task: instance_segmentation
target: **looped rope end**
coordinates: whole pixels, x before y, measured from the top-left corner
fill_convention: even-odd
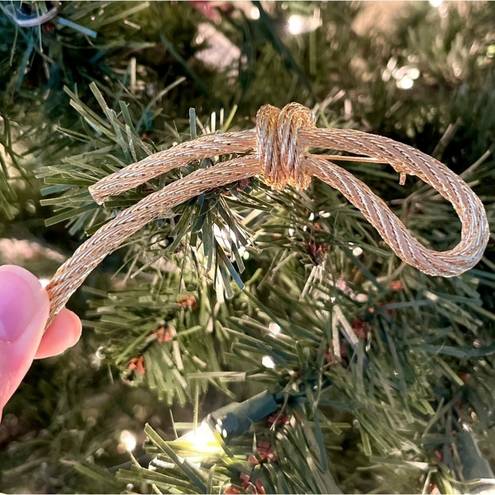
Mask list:
[[[289,184],[299,190],[307,189],[311,181],[311,175],[305,172],[302,162],[302,155],[304,151],[298,138],[298,131],[302,128],[315,128],[315,123],[311,111],[306,107],[298,103],[291,103],[280,109],[271,105],[264,105],[258,111],[256,117],[257,151],[257,156],[262,167],[265,182],[275,189],[282,189]]]

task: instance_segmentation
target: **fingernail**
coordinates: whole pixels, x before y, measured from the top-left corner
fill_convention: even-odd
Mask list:
[[[28,326],[33,317],[38,310],[39,302],[42,296],[42,289],[36,277],[26,270],[20,267],[9,265],[0,266],[0,341],[12,343],[19,339],[23,332]]]

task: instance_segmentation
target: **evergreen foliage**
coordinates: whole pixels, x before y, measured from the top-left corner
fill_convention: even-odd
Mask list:
[[[480,490],[479,478],[495,478],[490,467],[495,465],[495,326],[493,241],[477,268],[454,280],[428,277],[398,260],[362,216],[335,191],[315,180],[306,192],[274,191],[255,178],[210,192],[179,206],[132,237],[124,247],[104,261],[70,303],[83,318],[86,330],[80,345],[62,357],[36,363],[7,408],[0,430],[0,490],[5,492],[244,493],[434,492],[457,493]],[[204,133],[252,127],[257,107],[266,103],[282,106],[293,99],[313,108],[319,125],[358,128],[404,141],[438,158],[466,179],[485,203],[490,223],[494,221],[495,45],[493,30],[495,3],[446,4],[437,9],[426,3],[408,3],[400,17],[384,30],[358,28],[371,4],[282,2],[273,4],[206,6],[209,16],[201,13],[197,3],[135,2],[63,2],[55,19],[34,28],[15,24],[16,11],[39,16],[52,5],[46,2],[0,4],[0,236],[5,239],[32,240],[69,256],[76,246],[121,209],[199,167],[210,166],[208,159],[172,172],[98,206],[86,189],[102,177],[147,155]],[[352,163],[344,165],[384,198],[422,242],[439,250],[453,247],[460,235],[459,221],[449,204],[420,182],[409,178],[404,187],[388,165]],[[242,418],[244,401],[265,391],[278,405],[239,434],[227,435],[211,421],[222,406],[234,405],[233,419]],[[226,67],[212,67],[200,58],[209,41],[200,38],[202,25],[214,26],[239,52]],[[318,11],[321,27],[293,36],[285,29],[290,15],[313,18]],[[205,452],[184,432],[207,429],[210,423],[213,449]],[[137,436],[137,447],[129,457],[120,434],[128,429]],[[246,14],[256,6],[259,19]],[[8,259],[0,244],[0,263]],[[49,275],[55,267],[47,266],[40,275]]]

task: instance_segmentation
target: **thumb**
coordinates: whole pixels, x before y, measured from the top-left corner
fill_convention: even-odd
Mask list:
[[[40,343],[48,317],[49,307],[48,295],[42,288],[37,278],[26,270],[20,267],[9,265],[0,266],[0,422],[3,408],[18,387],[32,363]]]

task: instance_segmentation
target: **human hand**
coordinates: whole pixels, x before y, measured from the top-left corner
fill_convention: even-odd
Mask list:
[[[23,268],[12,265],[2,265],[0,269],[0,422],[3,408],[20,384],[32,364],[33,360],[57,355],[76,344],[81,334],[81,323],[77,315],[71,311],[64,309],[58,314],[45,332],[49,311],[49,300],[47,292],[43,289],[38,279],[32,274]]]

